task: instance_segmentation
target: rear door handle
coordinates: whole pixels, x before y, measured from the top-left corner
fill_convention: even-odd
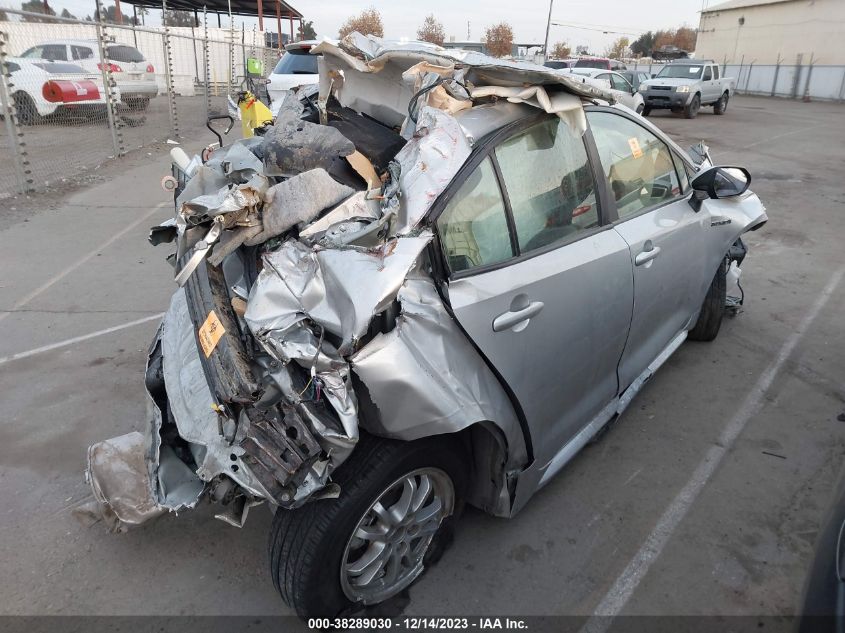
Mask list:
[[[655,246],[648,250],[644,250],[635,256],[635,264],[638,266],[645,264],[651,261],[657,257],[661,251],[660,247]]]
[[[492,327],[495,332],[500,332],[511,328],[537,315],[544,308],[544,303],[539,301],[535,301],[528,304],[528,306],[522,309],[514,311],[508,311],[496,317],[493,321]]]

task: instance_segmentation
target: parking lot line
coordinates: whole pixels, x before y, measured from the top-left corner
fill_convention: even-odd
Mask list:
[[[107,240],[96,247],[83,257],[64,269],[59,273],[15,303],[9,311],[0,313],[0,322],[47,290],[75,270],[90,260],[97,255],[97,253],[108,247],[134,229],[164,207],[172,203],[169,202],[163,202],[154,206],[150,211],[122,229]]]
[[[669,505],[641,547],[594,610],[593,617],[585,624],[583,631],[591,633],[602,633],[610,627],[614,617],[620,613],[653,563],[660,555],[665,545],[719,465],[749,421],[761,408],[764,397],[783,366],[835,291],[845,272],[845,266],[841,266],[833,275],[792,334],[787,338],[776,357],[765,369],[735,415],[719,436],[717,442],[707,452],[687,483]]]
[[[0,365],[17,360],[71,345],[94,338],[162,318],[165,313],[159,313],[132,321],[68,339],[4,357],[0,357]]]

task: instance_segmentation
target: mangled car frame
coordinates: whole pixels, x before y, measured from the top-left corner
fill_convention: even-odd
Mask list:
[[[353,33],[337,45],[325,41],[312,50],[320,55],[320,87],[287,94],[270,126],[187,164],[173,220],[153,229],[150,241],[175,244],[176,291],[149,351],[145,382],[149,398],[148,428],[96,444],[89,448],[87,473],[102,517],[114,531],[194,507],[203,499],[220,504],[219,518],[240,527],[250,508],[266,501],[275,512],[270,539],[271,575],[284,600],[302,616],[335,614],[384,600],[407,588],[440,552],[464,502],[498,516],[512,516],[597,433],[620,414],[653,373],[685,339],[713,340],[726,309],[738,306],[739,267],[746,253],[740,234],[760,227],[768,219],[743,167],[714,167],[703,144],[688,154],[648,122],[599,89],[570,81],[546,68],[416,43],[391,43]]]

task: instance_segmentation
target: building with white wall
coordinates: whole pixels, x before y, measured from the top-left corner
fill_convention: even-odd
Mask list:
[[[701,59],[713,59],[720,63],[735,64],[784,64],[845,65],[845,0],[729,0],[704,9],[701,14],[695,56]]]

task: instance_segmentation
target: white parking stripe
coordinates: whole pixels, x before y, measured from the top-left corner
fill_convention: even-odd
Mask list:
[[[87,262],[94,257],[100,252],[131,231],[162,208],[169,205],[169,202],[164,202],[157,205],[146,214],[140,217],[91,251],[86,255],[69,266],[21,299],[13,305],[10,311],[6,312],[0,313],[0,323],[16,310],[24,306],[72,272]]]
[[[614,617],[620,613],[653,563],[658,558],[667,542],[719,465],[749,421],[760,410],[766,393],[795,348],[832,295],[845,273],[845,265],[836,271],[793,333],[787,338],[776,357],[763,372],[737,412],[722,432],[716,444],[709,449],[689,480],[667,508],[642,546],[594,610],[594,617],[587,622],[582,630],[591,633],[602,633],[610,627]]]
[[[61,341],[4,357],[0,357],[0,365],[16,360],[75,344],[81,342],[104,335],[125,329],[151,321],[162,319],[164,312],[153,315],[101,330]]]

